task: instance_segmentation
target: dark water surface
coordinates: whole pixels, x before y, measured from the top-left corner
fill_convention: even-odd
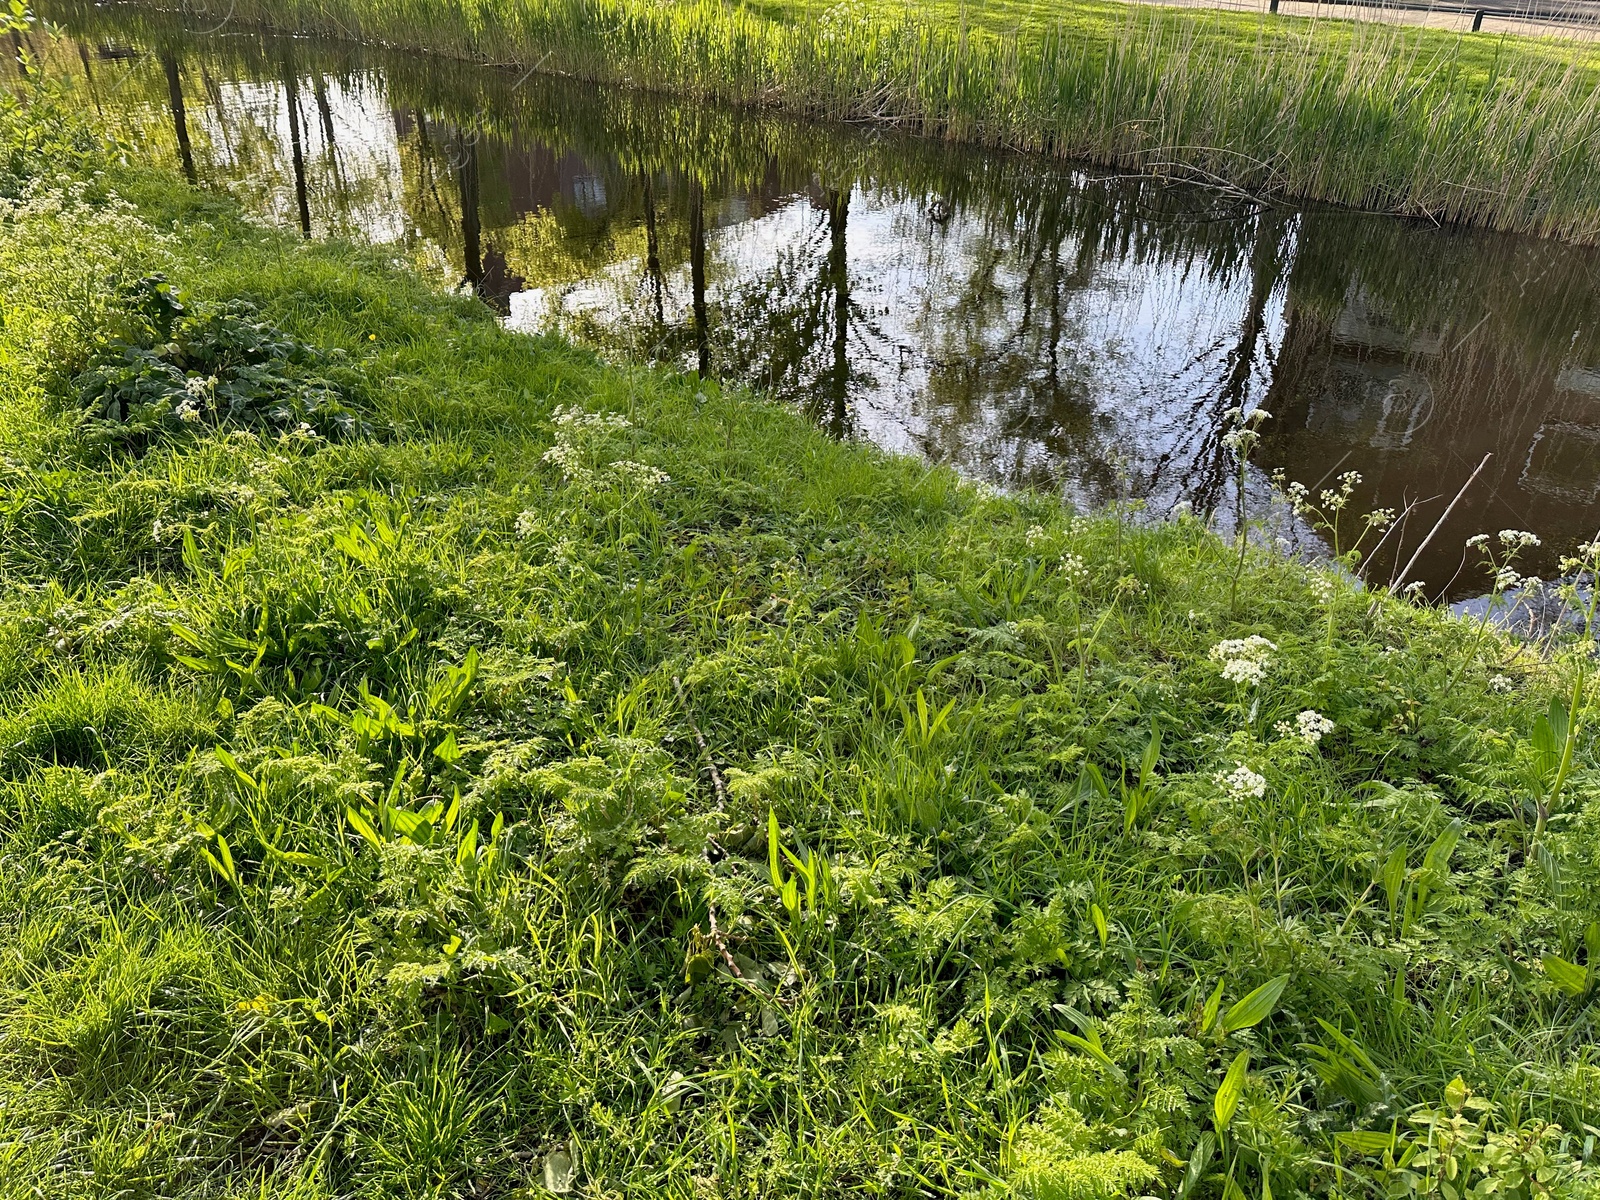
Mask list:
[[[1552,572],[1555,558],[1600,528],[1600,250],[1311,207],[1264,206],[1230,192],[1087,171],[1054,161],[958,148],[871,130],[818,125],[399,52],[185,25],[180,18],[44,3],[58,36],[32,35],[52,72],[72,75],[147,154],[181,165],[281,224],[387,244],[483,297],[518,328],[563,330],[612,352],[649,357],[755,385],[806,410],[831,433],[922,455],[999,486],[1046,488],[1084,507],[1137,498],[1158,514],[1184,501],[1228,524],[1235,509],[1234,464],[1221,442],[1233,407],[1270,410],[1245,493],[1256,512],[1269,502],[1274,468],[1316,490],[1352,469],[1364,476],[1345,515],[1419,503],[1406,528],[1382,550],[1376,575],[1387,580],[1396,545],[1406,559],[1486,453],[1494,456],[1412,573],[1449,598],[1483,591],[1482,572],[1462,565],[1468,535],[1518,527],[1544,539],[1523,568]]]

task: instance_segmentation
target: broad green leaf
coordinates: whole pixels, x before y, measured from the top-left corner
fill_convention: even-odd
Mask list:
[[[1574,996],[1581,996],[1587,989],[1587,975],[1584,969],[1556,955],[1548,954],[1543,957],[1542,962],[1545,973],[1550,980],[1563,990]]]
[[[1241,1051],[1231,1064],[1214,1098],[1213,1109],[1217,1130],[1226,1130],[1241,1100],[1249,1062],[1249,1051]]]
[[[463,754],[458,745],[454,731],[450,731],[446,736],[433,750],[433,754],[447,764],[454,764]]]
[[[1223,1030],[1229,1034],[1255,1026],[1272,1013],[1287,984],[1289,977],[1284,975],[1271,980],[1252,991],[1231,1007],[1223,1019]]]
[[[1108,1055],[1104,1049],[1097,1027],[1091,1024],[1086,1029],[1088,1036],[1081,1036],[1058,1029],[1057,1036],[1067,1044],[1088,1054],[1104,1067],[1110,1076],[1120,1084],[1126,1081],[1125,1073]]]
[[[1147,787],[1159,762],[1162,745],[1162,735],[1159,725],[1153,723],[1151,735],[1141,759],[1139,778],[1139,784],[1141,788]]]
[[[1208,1130],[1201,1135],[1190,1157],[1182,1181],[1173,1200],[1185,1200],[1197,1187],[1213,1155],[1216,1139],[1214,1133]]]
[[[769,807],[768,824],[769,875],[773,886],[781,889],[784,881],[780,860],[781,831],[774,810]]]
[[[1388,902],[1391,919],[1396,915],[1406,877],[1408,866],[1405,846],[1395,846],[1387,857],[1382,870],[1382,881]]]
[[[1090,911],[1091,920],[1097,933],[1102,950],[1106,947],[1108,940],[1108,924],[1105,914],[1098,904],[1092,904]]]
[[[1442,874],[1447,873],[1449,859],[1462,831],[1462,823],[1459,818],[1452,821],[1430,846],[1425,855],[1423,865],[1425,871]]]
[[[1394,1132],[1358,1131],[1336,1133],[1335,1138],[1336,1144],[1359,1154],[1376,1156],[1392,1149],[1395,1144]]]
[[[225,767],[250,791],[259,791],[259,786],[256,780],[244,770],[230,752],[220,746],[213,749],[214,756]]]
[[[324,857],[314,854],[295,851],[284,851],[269,845],[264,847],[267,856],[274,860],[293,866],[302,866],[326,869],[328,862]]]
[[[1224,982],[1220,977],[1213,991],[1203,1007],[1201,1026],[1202,1032],[1209,1032],[1216,1020],[1219,1012],[1224,986]]]
[[[354,808],[346,807],[346,813],[347,821],[358,834],[375,848],[382,848],[383,842],[370,822]]]
[[[1103,775],[1097,766],[1091,762],[1085,762],[1081,770],[1078,785],[1078,795],[1081,800],[1091,800],[1095,796],[1105,799],[1110,799],[1110,792]]]
[[[473,820],[459,843],[456,858],[457,865],[464,865],[474,859],[476,855],[479,826],[477,820]]]

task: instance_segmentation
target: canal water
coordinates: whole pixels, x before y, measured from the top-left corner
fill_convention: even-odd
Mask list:
[[[1487,454],[1488,462],[1411,572],[1445,600],[1485,590],[1468,536],[1524,528],[1543,539],[1521,568],[1544,573],[1600,527],[1600,250],[1318,207],[1264,204],[1228,190],[1095,171],[1048,159],[950,146],[876,129],[817,124],[412,53],[297,38],[123,9],[44,3],[55,32],[35,30],[31,45],[52,73],[68,76],[141,153],[190,169],[200,185],[227,190],[269,222],[382,244],[450,284],[475,291],[517,329],[562,331],[610,354],[643,357],[751,385],[806,412],[830,433],[941,461],[999,487],[1049,490],[1084,508],[1133,501],[1157,516],[1184,504],[1230,528],[1239,506],[1234,462],[1223,443],[1234,408],[1269,410],[1241,502],[1258,514],[1272,504],[1274,471],[1317,492],[1351,470],[1361,475],[1343,520],[1379,506],[1412,513],[1370,566],[1381,581],[1414,550]],[[1279,517],[1273,528],[1304,540],[1306,524]]]

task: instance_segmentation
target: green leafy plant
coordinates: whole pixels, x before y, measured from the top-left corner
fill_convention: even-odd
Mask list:
[[[336,354],[325,354],[280,332],[243,299],[192,309],[164,277],[151,275],[129,286],[123,294],[123,335],[105,346],[72,383],[85,414],[84,434],[92,443],[143,450],[157,437],[178,435],[194,429],[235,428],[268,430],[305,437],[347,436],[367,428],[350,403],[356,378]]]

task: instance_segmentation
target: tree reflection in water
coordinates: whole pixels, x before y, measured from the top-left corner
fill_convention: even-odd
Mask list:
[[[1265,494],[1264,472],[1252,471],[1246,497],[1222,441],[1229,408],[1270,409],[1256,463],[1316,487],[1345,469],[1366,475],[1358,505],[1417,508],[1427,525],[1486,451],[1495,457],[1420,567],[1436,588],[1451,586],[1465,535],[1514,525],[1541,533],[1550,559],[1600,526],[1600,256],[1593,250],[1427,227],[1347,212],[1262,206],[1231,193],[1074,171],[1052,162],[792,122],[395,53],[242,34],[193,43],[173,16],[54,3],[70,35],[47,64],[122,106],[135,126],[139,104],[163,115],[139,134],[201,177],[230,182],[276,217],[392,243],[469,286],[517,325],[560,328],[611,353],[644,356],[754,387],[800,407],[836,436],[870,438],[1002,485],[1052,489],[1083,505],[1137,497],[1158,513],[1186,500],[1226,525]],[[184,107],[180,73],[199,71],[207,104]],[[133,48],[91,68],[84,44]],[[301,79],[308,79],[318,118],[308,127],[301,111]],[[1410,530],[1390,548],[1407,552],[1422,535]],[[120,71],[115,89],[94,75]],[[292,179],[292,207],[276,197]]]

